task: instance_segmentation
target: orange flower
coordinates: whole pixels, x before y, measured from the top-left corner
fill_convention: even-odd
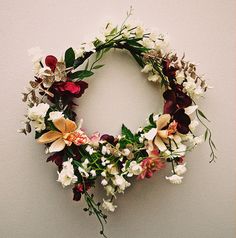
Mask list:
[[[69,120],[62,117],[62,118],[54,120],[53,122],[54,126],[59,130],[57,131],[50,131],[45,133],[40,137],[38,138],[37,142],[43,144],[52,143],[49,148],[49,152],[56,152],[60,151],[64,149],[66,145],[70,147],[73,142],[77,145],[83,144],[88,142],[88,138],[85,134],[84,132],[79,129],[77,129],[77,126],[74,121]]]

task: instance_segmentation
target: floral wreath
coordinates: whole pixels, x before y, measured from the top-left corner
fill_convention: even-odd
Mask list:
[[[208,87],[204,79],[196,73],[196,65],[179,57],[169,49],[169,45],[164,35],[147,32],[140,26],[132,26],[124,22],[120,27],[114,27],[110,22],[106,26],[102,34],[89,43],[83,43],[78,49],[72,48],[67,49],[62,59],[58,59],[52,55],[46,56],[44,60],[38,47],[28,51],[33,57],[35,73],[34,81],[30,81],[30,87],[27,92],[23,94],[23,100],[28,106],[28,112],[24,119],[25,127],[18,131],[26,134],[31,132],[31,125],[35,130],[35,138],[38,143],[45,144],[47,153],[51,153],[46,161],[53,161],[58,167],[58,181],[65,187],[73,184],[73,199],[78,202],[83,194],[87,206],[83,211],[88,211],[89,215],[95,214],[101,225],[101,233],[105,238],[104,229],[107,217],[103,211],[104,209],[113,212],[117,206],[112,203],[119,193],[124,193],[125,189],[130,186],[129,178],[134,176],[141,180],[152,177],[153,173],[165,168],[166,163],[170,163],[172,167],[171,175],[164,178],[173,184],[182,184],[183,174],[187,171],[185,153],[190,151],[203,141],[209,141],[211,162],[216,160],[215,149],[211,132],[205,123],[208,119],[196,104],[196,99],[202,97]],[[92,76],[96,70],[104,66],[99,63],[105,53],[112,49],[123,49],[128,51],[142,68],[141,72],[147,74],[147,80],[159,85],[163,91],[164,105],[161,113],[154,113],[150,115],[147,124],[133,133],[123,124],[121,130],[121,135],[114,136],[107,134],[101,135],[97,132],[89,136],[82,128],[82,119],[76,124],[76,114],[74,110],[76,106],[74,100],[82,96],[88,86],[86,78]],[[108,197],[101,203],[95,201],[93,194],[89,193],[90,188],[95,186],[96,179],[100,179]],[[197,137],[194,131],[200,122],[205,128],[205,134]],[[96,55],[92,63],[88,60],[92,55]]]

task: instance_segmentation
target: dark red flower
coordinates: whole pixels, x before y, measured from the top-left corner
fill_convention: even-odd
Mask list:
[[[162,71],[164,75],[168,77],[169,80],[171,80],[175,78],[177,69],[175,67],[171,66],[170,67],[170,62],[167,58],[166,60],[164,60],[162,64],[163,64],[163,68]]]
[[[168,90],[163,93],[163,96],[165,100],[164,109],[164,113],[171,114],[173,114],[177,109],[184,108],[185,108],[192,105],[192,99],[185,93],[181,91],[182,90],[176,87],[175,89]]]
[[[73,95],[75,97],[79,97],[83,94],[85,90],[88,86],[88,84],[87,83],[82,81],[76,82],[72,82],[66,81],[68,82],[64,82],[54,83],[54,84],[52,88],[53,92],[60,95],[58,96],[65,96],[67,97]]]
[[[45,59],[45,63],[47,67],[48,66],[52,71],[53,73],[55,71],[56,67],[56,65],[58,61],[56,57],[52,55],[48,55]]]
[[[51,161],[53,162],[58,166],[59,170],[62,168],[63,158],[63,152],[59,152],[55,153],[49,157],[47,158],[47,162]]]
[[[80,86],[73,82],[60,82],[62,83],[58,83],[57,86],[58,91],[63,92],[68,92],[72,94],[78,94],[80,91]]]
[[[177,123],[177,131],[181,133],[182,134],[187,134],[189,131],[189,125],[191,122],[191,121],[190,117],[186,114],[185,113],[184,109],[182,108],[183,109],[179,109],[174,113],[173,118]]]
[[[83,193],[91,188],[91,186],[89,182],[85,182],[85,188],[84,185],[82,183],[78,184],[76,184],[72,190],[73,190],[73,195],[74,193],[73,200],[75,201],[79,201],[81,198],[81,196]]]
[[[112,135],[105,134],[101,136],[100,140],[105,141],[106,141],[111,144],[113,144],[115,139],[114,138]]]

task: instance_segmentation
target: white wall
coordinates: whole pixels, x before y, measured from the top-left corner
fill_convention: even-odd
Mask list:
[[[133,19],[139,19],[146,26],[159,28],[163,32],[168,32],[173,47],[181,54],[185,52],[188,59],[200,64],[199,69],[214,87],[200,104],[202,108],[212,120],[211,126],[218,149],[218,163],[209,164],[209,152],[207,144],[201,146],[188,156],[188,172],[182,185],[178,186],[171,185],[164,180],[165,171],[155,175],[152,179],[139,182],[133,181],[133,186],[122,196],[117,201],[119,207],[116,213],[110,214],[108,223],[106,227],[109,237],[184,238],[194,237],[199,238],[219,238],[223,237],[232,238],[236,236],[235,211],[235,152],[235,91],[236,81],[235,54],[236,50],[235,43],[235,1],[203,0],[114,1],[81,1],[77,0],[63,1],[0,0],[1,70],[0,78],[1,120],[0,147],[1,154],[0,171],[0,238],[15,238],[48,237],[55,238],[99,237],[98,232],[99,227],[95,218],[88,217],[82,210],[84,203],[73,203],[70,189],[63,190],[56,180],[56,166],[45,163],[44,149],[33,140],[33,135],[25,137],[16,133],[25,110],[20,94],[26,84],[32,78],[31,63],[26,52],[29,47],[40,46],[45,52],[59,55],[69,46],[78,46],[81,41],[96,35],[107,19],[119,24],[123,19],[131,3],[135,9]],[[144,122],[145,118],[149,112],[157,110],[161,104],[152,87],[146,83],[137,66],[130,58],[119,53],[113,53],[105,58],[106,66],[97,73],[96,77],[90,80],[90,88],[82,100],[78,111],[85,119],[85,125],[90,131],[97,130],[116,133],[123,121],[133,129]],[[98,186],[96,192],[101,199],[102,192]],[[126,103],[132,97],[132,102]]]

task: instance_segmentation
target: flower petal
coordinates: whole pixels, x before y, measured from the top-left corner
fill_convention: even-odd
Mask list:
[[[162,141],[160,137],[156,136],[154,142],[155,144],[161,152],[165,151],[167,148],[163,141]]]
[[[159,136],[160,137],[164,139],[168,138],[168,130],[159,130],[157,133]]]
[[[58,152],[63,150],[65,146],[65,143],[63,139],[61,138],[59,138],[59,139],[53,142],[49,148],[49,152],[51,153],[54,152]]]
[[[192,105],[194,106],[190,106],[184,109],[185,110],[185,114],[189,115],[193,113],[198,107],[198,105]]]
[[[63,133],[65,133],[66,129],[66,120],[63,116],[62,118],[57,119],[53,121],[53,123],[57,129]]]
[[[167,125],[169,122],[171,118],[170,114],[164,114],[160,116],[156,122],[157,128],[157,130],[160,130],[166,126],[167,126]]]
[[[44,133],[42,136],[37,139],[37,142],[40,143],[47,144],[45,143],[50,143],[56,140],[61,137],[62,137],[62,136],[61,132],[55,131],[51,131]]]
[[[77,126],[75,122],[69,119],[66,119],[65,122],[65,132],[67,133],[74,132],[77,128]]]
[[[157,129],[155,128],[153,128],[146,133],[144,135],[147,140],[153,140],[156,135],[157,131]]]

